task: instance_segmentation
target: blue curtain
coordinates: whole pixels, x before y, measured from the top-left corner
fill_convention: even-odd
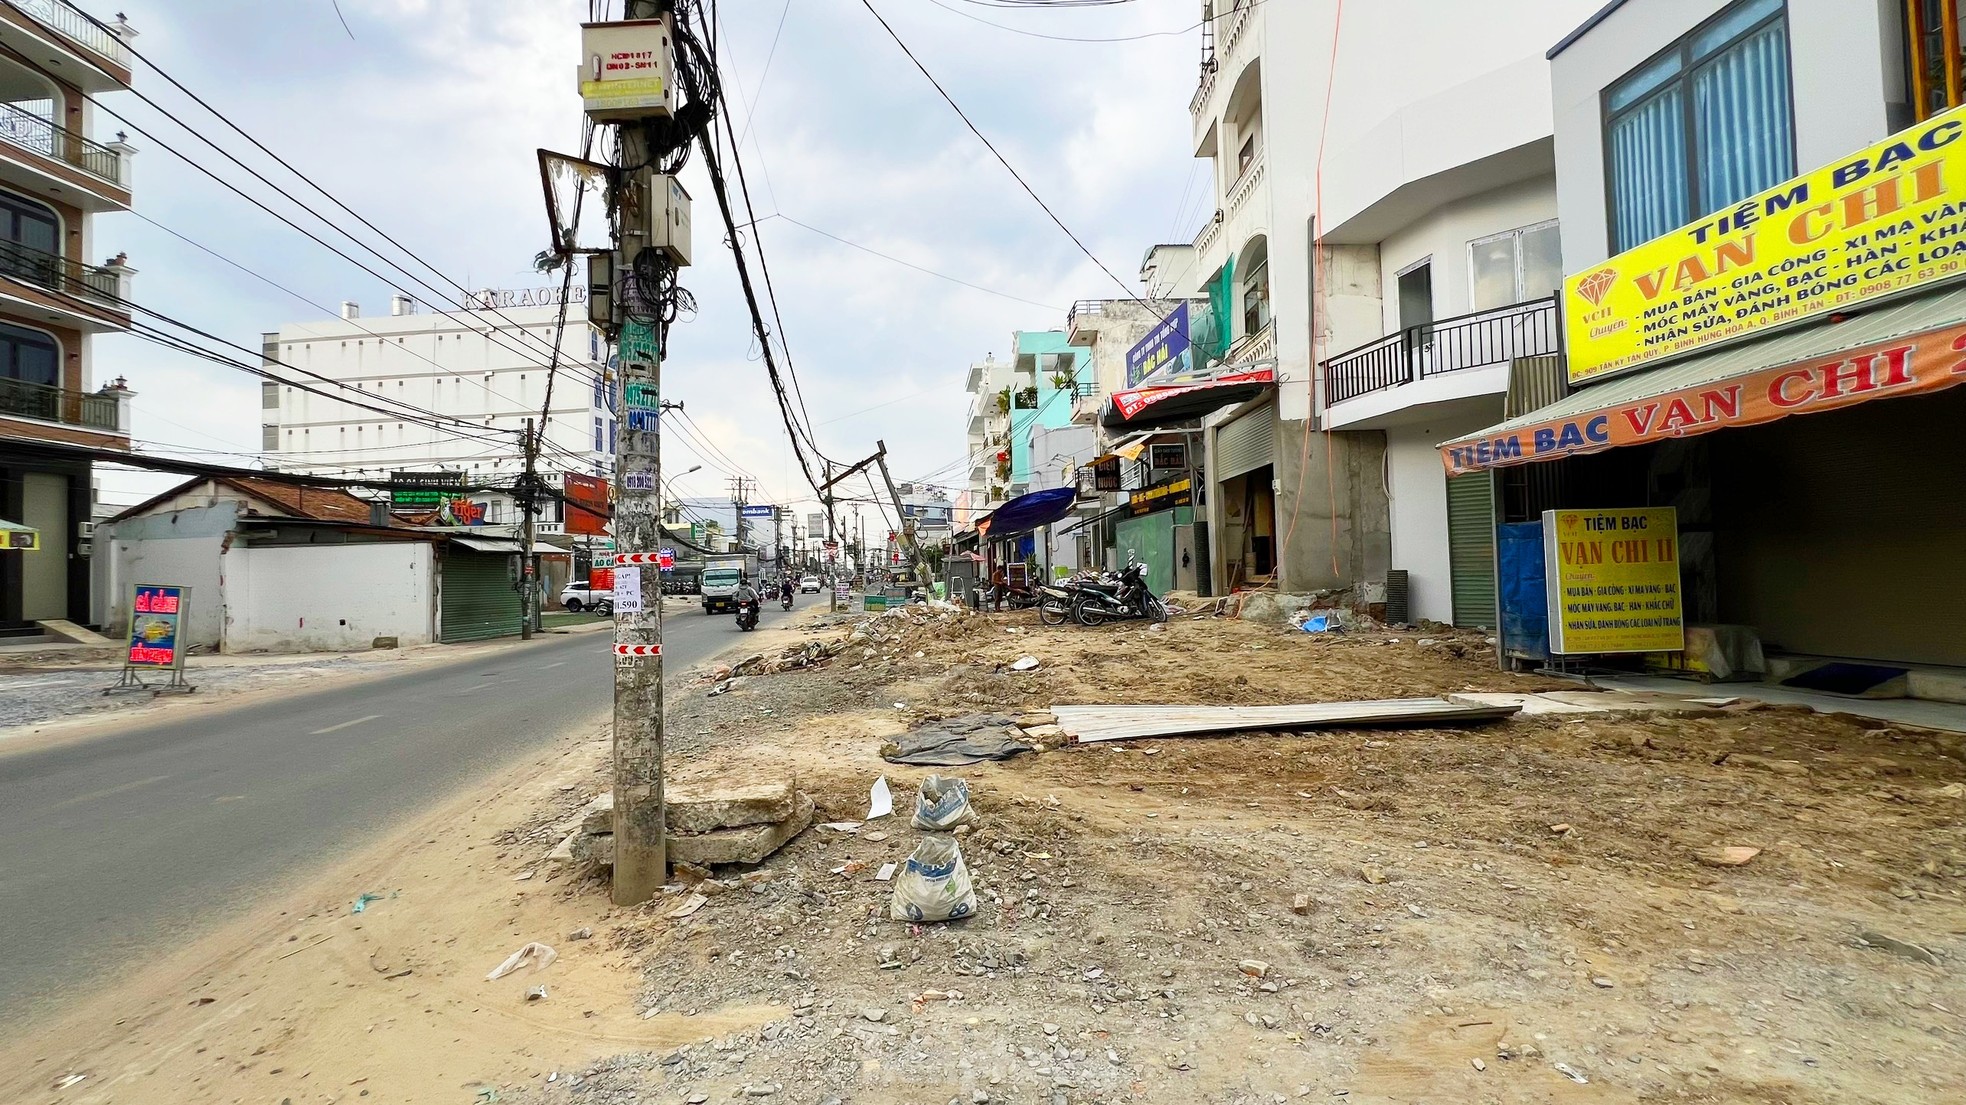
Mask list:
[[[1788,63],[1783,26],[1779,22],[1738,43],[1693,74],[1692,81],[1700,171],[1701,209],[1710,213],[1778,183],[1792,175],[1794,165]]]
[[[1680,90],[1674,86],[1614,121],[1610,128],[1615,253],[1675,230],[1691,220],[1686,186],[1687,176],[1684,102]]]

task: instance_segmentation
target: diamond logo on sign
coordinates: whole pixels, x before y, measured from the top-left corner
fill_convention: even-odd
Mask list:
[[[1577,291],[1594,306],[1601,305],[1604,298],[1616,281],[1618,271],[1611,269],[1604,269],[1587,275],[1579,281]]]

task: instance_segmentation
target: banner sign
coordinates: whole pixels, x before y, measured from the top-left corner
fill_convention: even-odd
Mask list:
[[[1113,392],[1112,401],[1123,419],[1130,420],[1151,405],[1212,387],[1242,384],[1274,382],[1274,369],[1269,366],[1245,371],[1227,372],[1189,384],[1173,386],[1149,386]]]
[[[770,519],[775,517],[775,507],[766,504],[758,505],[744,505],[741,509],[741,517],[756,519]]]
[[[1192,483],[1187,477],[1133,492],[1127,505],[1132,515],[1142,515],[1159,510],[1192,503]]]
[[[604,478],[569,472],[562,472],[562,484],[566,499],[564,517],[564,532],[568,534],[598,536],[606,534],[611,509],[609,505],[609,482]]]
[[[184,614],[185,587],[171,585],[136,584],[132,587],[131,616],[126,661],[127,666],[162,668],[181,668],[183,656],[179,643],[181,619]]]
[[[459,496],[465,488],[465,473],[446,471],[391,471],[390,476],[390,500],[393,505],[438,506],[449,499]]]
[[[37,551],[42,547],[38,530],[28,527],[0,521],[0,550]]]
[[[1125,355],[1125,372],[1126,386],[1131,389],[1166,366],[1172,366],[1171,371],[1176,374],[1192,369],[1192,358],[1189,321],[1189,303],[1182,301],[1140,341],[1134,344]]]
[[[1617,510],[1553,510],[1542,513],[1550,650],[1556,654],[1599,654],[1683,650],[1684,634],[1675,509],[1668,507]]]
[[[1949,111],[1817,171],[1794,178],[1674,232],[1650,241],[1565,280],[1563,310],[1570,382],[1579,383],[1735,338],[1751,335],[1862,302],[1966,274],[1966,117],[1966,106]]]
[[[1939,391],[1966,382],[1966,324],[1852,350],[1835,358],[1767,369],[1495,434],[1463,439],[1441,446],[1441,456],[1449,474],[1534,462],[1740,426],[1761,424],[1794,415],[1831,411],[1875,399]]]

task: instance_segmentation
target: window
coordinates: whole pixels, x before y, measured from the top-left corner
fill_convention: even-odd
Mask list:
[[[1742,0],[1605,91],[1605,148],[1612,251],[1617,253],[1661,235],[1794,175],[1794,161],[1790,80],[1784,0]]]
[[[1244,139],[1238,155],[1238,179],[1249,170],[1256,157],[1256,137],[1252,135]]]
[[[604,420],[596,416],[593,420],[593,448],[595,452],[602,452],[604,448]]]
[[[51,210],[31,201],[0,192],[0,272],[50,288],[59,288],[62,274],[58,264],[60,231],[58,221]]]
[[[1433,297],[1431,281],[1431,259],[1428,258],[1409,266],[1397,274],[1397,302],[1399,326],[1402,330],[1430,323],[1433,319]]]
[[[1548,297],[1561,286],[1562,274],[1557,222],[1551,221],[1472,241],[1469,246],[1472,308],[1477,312]]]
[[[0,323],[0,379],[59,387],[61,355],[60,347],[52,337],[42,332]]]
[[[1270,297],[1267,270],[1267,243],[1261,241],[1254,250],[1245,274],[1242,278],[1242,337],[1257,333],[1270,323]]]
[[[272,451],[279,449],[279,428],[275,426],[263,426],[262,441],[262,449],[266,451]]]
[[[1921,122],[1962,103],[1962,84],[1966,74],[1961,51],[1962,33],[1966,33],[1966,17],[1949,10],[1957,7],[1951,0],[1908,0],[1899,5],[1907,47],[1909,98],[1916,120]]]

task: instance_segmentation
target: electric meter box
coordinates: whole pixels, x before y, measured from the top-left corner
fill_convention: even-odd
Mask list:
[[[655,19],[583,24],[579,85],[585,113],[594,122],[630,122],[647,116],[672,114],[676,104],[674,84],[674,47],[671,16]]]
[[[657,176],[652,178],[651,187],[656,194],[651,197],[655,214],[661,217],[655,227],[652,245],[666,252],[674,266],[683,267],[691,265],[691,197],[674,176]]]

